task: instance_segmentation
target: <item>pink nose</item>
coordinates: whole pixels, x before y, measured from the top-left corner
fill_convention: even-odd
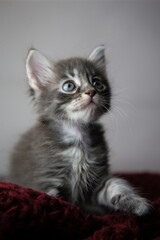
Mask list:
[[[90,97],[94,97],[95,93],[96,94],[95,90],[91,89],[89,90],[88,90],[84,93],[86,94],[90,96]]]

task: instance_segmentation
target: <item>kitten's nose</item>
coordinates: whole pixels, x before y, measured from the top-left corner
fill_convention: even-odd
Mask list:
[[[88,96],[93,97],[96,93],[94,89],[90,89],[86,91],[85,90],[85,94],[90,95]]]

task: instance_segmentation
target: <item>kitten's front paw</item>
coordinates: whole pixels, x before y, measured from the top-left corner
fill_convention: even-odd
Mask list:
[[[112,204],[114,209],[117,210],[123,211],[129,214],[135,214],[139,216],[144,215],[149,211],[149,204],[147,200],[146,199],[139,196],[133,193],[121,193],[116,195],[111,198],[111,204]]]

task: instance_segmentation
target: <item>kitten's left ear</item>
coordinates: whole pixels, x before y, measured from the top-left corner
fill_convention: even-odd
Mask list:
[[[105,52],[105,47],[102,45],[99,46],[93,50],[89,56],[89,60],[92,61],[96,64],[97,68],[98,68],[102,71],[105,71],[106,67],[106,63]]]

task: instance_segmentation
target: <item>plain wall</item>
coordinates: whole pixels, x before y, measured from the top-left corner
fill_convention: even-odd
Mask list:
[[[160,1],[102,1],[98,0],[96,1],[46,1],[42,2],[38,1],[0,1],[0,173],[7,173],[9,158],[12,150],[20,135],[35,123],[36,117],[33,107],[27,93],[27,80],[25,70],[25,59],[29,48],[33,46],[51,58],[56,60],[77,55],[87,57],[93,48],[100,44],[105,44],[106,50],[108,75],[113,89],[113,106],[110,114],[107,114],[102,120],[105,126],[106,132],[106,138],[108,139],[110,148],[110,159],[112,171],[160,171]]]

